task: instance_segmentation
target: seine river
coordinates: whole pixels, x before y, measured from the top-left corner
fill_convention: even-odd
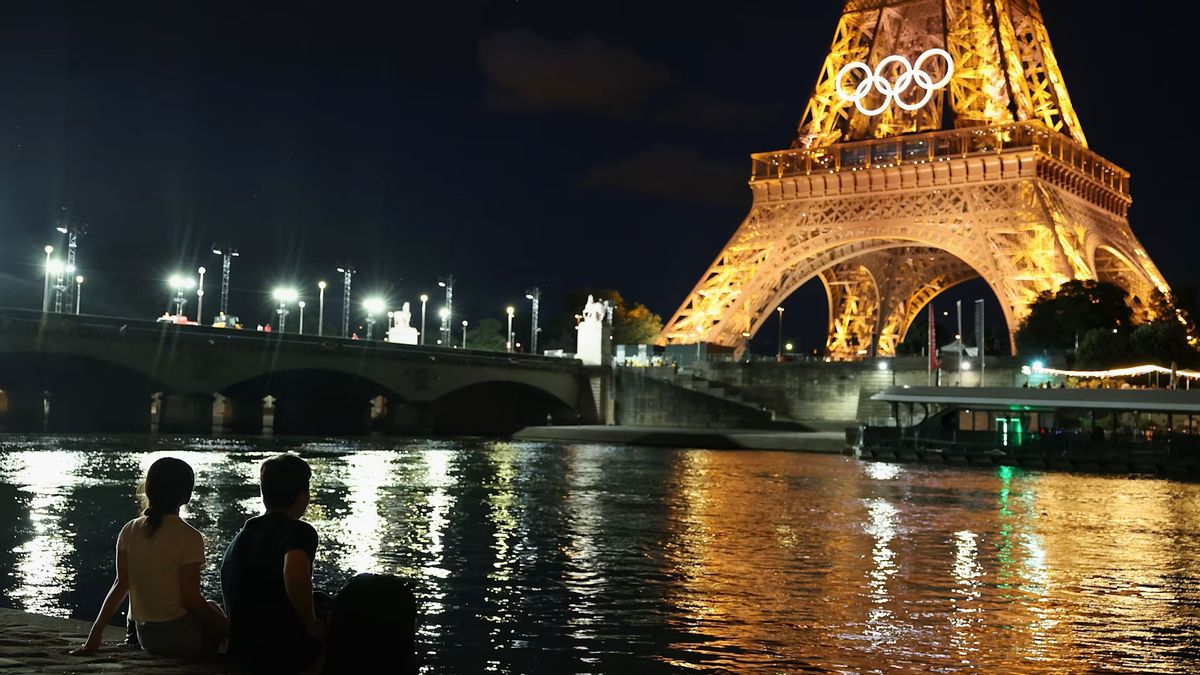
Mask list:
[[[111,579],[113,542],[121,525],[135,514],[134,490],[146,467],[163,453],[185,458],[197,471],[198,487],[185,516],[208,536],[206,588],[219,598],[216,569],[227,542],[248,516],[259,513],[256,467],[267,455],[288,449],[302,454],[314,468],[314,500],[308,518],[321,534],[316,584],[334,591],[355,571],[394,573],[414,581],[423,608],[419,641],[425,672],[959,672],[1194,672],[1200,668],[1200,486],[1166,480],[863,463],[841,456],[449,440],[248,440],[129,437],[2,437],[0,441],[0,598],[0,604],[48,614],[90,619]]]

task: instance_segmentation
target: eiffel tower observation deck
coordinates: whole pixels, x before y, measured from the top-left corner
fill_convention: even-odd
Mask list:
[[[752,154],[750,213],[663,330],[659,344],[708,343],[741,349],[791,293],[815,277],[821,280],[830,303],[826,354],[836,360],[892,355],[922,308],[941,292],[963,281],[982,277],[999,300],[1011,338],[1036,296],[1074,278],[1118,283],[1137,315],[1150,315],[1152,294],[1171,290],[1129,227],[1130,174],[1090,149],[1069,98],[1036,0],[849,0],[790,149]]]

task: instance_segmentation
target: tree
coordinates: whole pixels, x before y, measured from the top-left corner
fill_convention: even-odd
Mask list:
[[[661,317],[641,303],[635,303],[630,306],[619,292],[614,290],[584,288],[570,291],[565,294],[563,308],[551,321],[546,332],[548,337],[547,348],[559,348],[571,351],[575,350],[577,316],[584,306],[589,295],[598,300],[607,300],[613,308],[613,344],[645,344],[655,341],[663,326]]]
[[[1131,344],[1130,331],[1121,329],[1101,328],[1094,328],[1089,330],[1081,337],[1075,360],[1075,367],[1082,369],[1103,369],[1133,365],[1135,354]]]
[[[1082,339],[1092,329],[1104,329],[1110,333],[1114,327],[1126,331],[1132,326],[1132,311],[1126,302],[1126,292],[1114,284],[1089,280],[1072,280],[1061,285],[1056,292],[1044,291],[1030,306],[1030,311],[1021,325],[1016,336],[1018,352],[1025,354],[1065,353],[1075,348],[1076,339],[1080,340],[1080,352],[1083,348]],[[1100,341],[1093,346],[1100,347]]]
[[[500,320],[492,318],[485,318],[472,325],[468,325],[467,342],[468,349],[501,352],[507,351],[507,341],[504,334],[506,327]]]

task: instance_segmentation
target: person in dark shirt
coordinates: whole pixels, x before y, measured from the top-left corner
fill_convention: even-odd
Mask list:
[[[222,591],[230,623],[229,654],[246,672],[267,675],[292,675],[319,670],[325,624],[318,618],[314,602],[312,572],[318,541],[316,530],[301,519],[309,504],[310,466],[299,456],[285,454],[266,459],[260,469],[261,492],[265,510],[263,515],[249,519],[233,539],[225,553],[221,568]]]

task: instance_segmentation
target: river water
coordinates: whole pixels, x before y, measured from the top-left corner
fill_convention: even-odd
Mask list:
[[[841,456],[454,440],[324,440],[5,436],[0,441],[0,562],[0,604],[61,616],[91,618],[111,580],[114,535],[135,512],[134,490],[149,463],[165,454],[181,457],[196,469],[198,487],[184,515],[207,536],[206,590],[219,599],[216,567],[226,544],[247,517],[258,513],[257,466],[269,454],[294,450],[314,466],[313,504],[307,517],[320,533],[316,584],[334,591],[355,571],[396,573],[415,582],[422,607],[419,647],[425,672],[955,672],[971,669],[987,672],[1195,672],[1200,660],[1200,486],[1166,480],[863,463]]]

